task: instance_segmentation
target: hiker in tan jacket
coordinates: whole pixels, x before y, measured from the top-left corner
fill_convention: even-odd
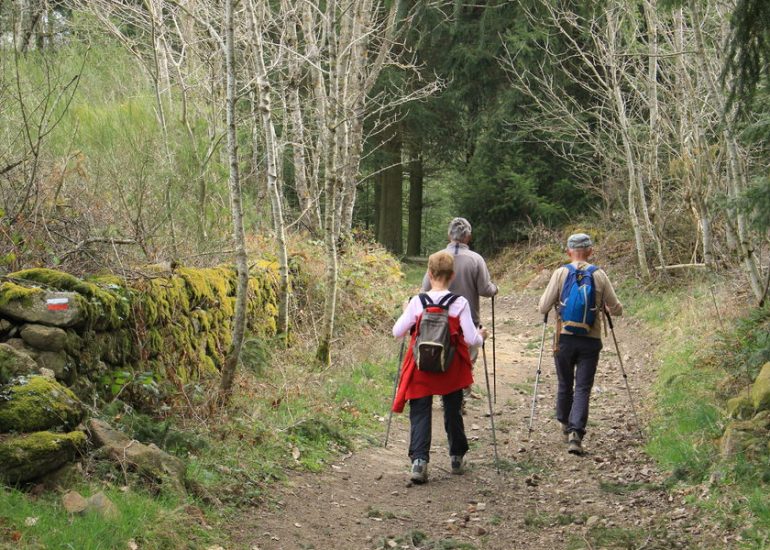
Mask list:
[[[592,275],[595,295],[595,321],[584,334],[574,334],[562,325],[560,314],[557,318],[557,334],[555,338],[554,355],[558,381],[556,405],[556,416],[560,423],[568,446],[568,452],[582,455],[582,440],[586,432],[590,397],[602,345],[601,334],[602,314],[605,309],[613,316],[622,316],[622,307],[604,270],[594,268]],[[538,310],[544,315],[554,308],[558,309],[565,304],[562,292],[570,270],[567,265],[554,270],[548,285],[539,301]],[[567,254],[571,265],[578,270],[584,270],[590,267],[588,260],[593,252],[593,244],[590,237],[582,232],[570,236],[567,243]]]

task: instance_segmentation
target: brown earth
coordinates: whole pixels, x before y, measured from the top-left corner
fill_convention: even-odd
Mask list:
[[[451,476],[438,398],[434,404],[433,444],[428,483],[419,487],[408,485],[409,461],[407,457],[408,415],[395,415],[388,448],[367,448],[341,458],[322,474],[296,474],[280,488],[273,502],[247,512],[233,529],[236,548],[263,549],[370,549],[377,548],[466,549],[733,548],[739,545],[734,535],[722,531],[702,508],[686,504],[698,496],[691,488],[665,489],[666,477],[646,454],[636,428],[611,335],[606,339],[592,398],[588,432],[584,441],[585,456],[569,455],[552,412],[556,380],[547,336],[533,434],[527,439],[533,385],[542,334],[542,319],[535,310],[536,293],[497,297],[496,402],[494,406],[500,473],[496,472],[482,361],[476,366],[476,392],[484,397],[469,400],[465,422],[472,448],[466,457],[469,469],[463,476]],[[657,367],[652,355],[654,347],[635,320],[620,320],[616,329],[635,405],[644,425],[649,412],[646,404]],[[492,342],[486,345],[491,385],[492,381]],[[481,316],[491,325],[488,309]]]

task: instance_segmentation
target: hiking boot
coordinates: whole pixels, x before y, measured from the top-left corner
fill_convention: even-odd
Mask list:
[[[561,431],[564,444],[569,443],[569,434],[568,425],[564,423],[560,423]]]
[[[426,460],[422,459],[415,459],[412,464],[410,480],[416,484],[422,484],[427,482],[428,476],[427,472],[428,464]]]
[[[450,457],[451,469],[451,473],[455,475],[462,475],[464,472],[464,457],[460,455],[451,455]]]
[[[583,454],[582,439],[580,435],[576,432],[570,432],[568,442],[568,451],[570,454],[581,455]]]

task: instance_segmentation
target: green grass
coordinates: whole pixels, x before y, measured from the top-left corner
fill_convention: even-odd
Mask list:
[[[38,498],[21,491],[0,489],[0,548],[14,536],[21,536],[22,547],[94,549],[125,548],[132,539],[142,548],[208,548],[206,541],[227,546],[227,537],[221,534],[244,506],[270,502],[270,484],[285,477],[287,470],[319,471],[347,450],[380,442],[385,426],[379,419],[386,413],[396,359],[380,364],[364,363],[323,373],[308,371],[299,352],[285,352],[281,369],[266,369],[260,378],[245,368],[240,388],[229,411],[205,424],[156,420],[115,402],[106,412],[111,420],[133,437],[148,442],[153,442],[182,457],[188,463],[188,477],[197,489],[193,492],[202,498],[210,496],[223,504],[203,509],[212,530],[202,528],[185,516],[184,507],[190,504],[203,507],[193,496],[177,500],[151,494],[140,489],[141,485],[134,474],[128,476],[129,492],[122,492],[115,486],[126,482],[121,471],[108,461],[91,461],[91,479],[114,480],[103,488],[121,512],[119,519],[108,521],[89,516],[69,518],[62,508],[57,493],[48,493]],[[80,489],[86,497],[101,487],[85,486]],[[39,518],[35,526],[25,526],[27,517]]]
[[[177,509],[178,502],[157,497],[146,493],[130,491],[124,492],[114,488],[101,488],[96,485],[77,487],[85,497],[102,489],[116,506],[120,515],[115,519],[105,519],[95,514],[76,515],[70,516],[60,503],[60,494],[47,493],[39,497],[33,497],[21,491],[6,489],[0,490],[0,543],[2,547],[18,538],[18,542],[12,547],[91,550],[119,548],[128,548],[128,541],[133,540],[141,547],[149,547],[161,549],[200,547],[217,539],[217,535],[196,525],[184,516],[184,512]],[[185,527],[184,533],[179,529]]]
[[[421,286],[427,267],[427,265],[419,265],[411,263],[402,263],[402,270],[404,274],[404,286],[417,292]]]
[[[262,500],[266,482],[283,478],[286,470],[321,471],[341,452],[378,442],[384,427],[378,419],[386,413],[395,364],[377,365],[364,363],[350,369],[338,370],[328,377],[289,366],[284,374],[274,373],[255,387],[244,390],[234,408],[235,414],[213,432],[213,438],[221,438],[221,443],[211,445],[207,452],[191,457],[190,472],[192,477],[213,490],[221,490],[236,505]],[[288,386],[278,386],[276,378],[297,377]]]
[[[741,531],[747,548],[765,548],[770,538],[770,506],[766,497],[770,480],[770,456],[761,456],[748,462],[743,456],[733,460],[720,459],[718,442],[729,419],[725,417],[725,401],[743,388],[770,356],[770,339],[767,335],[770,324],[770,311],[753,309],[734,322],[724,321],[726,330],[722,331],[715,309],[709,280],[694,280],[685,285],[664,290],[628,288],[627,310],[648,327],[661,343],[655,355],[662,362],[654,388],[655,414],[651,422],[647,452],[670,473],[669,484],[701,484],[714,476],[710,499],[693,499],[693,503],[707,510],[728,529]],[[622,533],[608,533],[618,538],[622,548]],[[604,543],[595,538],[594,543],[600,546]]]

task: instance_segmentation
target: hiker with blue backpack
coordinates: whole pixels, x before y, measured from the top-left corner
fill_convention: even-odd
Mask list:
[[[458,475],[464,472],[464,456],[469,449],[461,411],[463,395],[462,390],[473,383],[469,346],[481,346],[488,333],[483,329],[477,329],[472,317],[470,305],[466,299],[448,290],[454,277],[454,257],[445,250],[429,256],[427,275],[430,282],[430,290],[413,297],[408,303],[393,328],[393,334],[397,339],[412,334],[402,365],[398,387],[392,408],[393,412],[402,412],[408,400],[409,404],[410,431],[409,456],[412,462],[410,477],[412,482],[419,484],[427,482],[432,432],[432,404],[434,395],[441,395],[443,404],[444,426],[448,437],[451,472]]]
[[[570,453],[579,455],[583,453],[582,441],[586,431],[590,398],[602,346],[600,314],[605,311],[614,316],[622,316],[622,305],[618,300],[610,280],[604,271],[588,262],[593,252],[593,242],[587,234],[579,233],[570,236],[567,242],[567,253],[571,262],[555,270],[539,302],[539,312],[545,315],[556,306],[558,314],[556,332],[554,339],[554,353],[558,384],[556,403],[556,417],[559,422]]]

